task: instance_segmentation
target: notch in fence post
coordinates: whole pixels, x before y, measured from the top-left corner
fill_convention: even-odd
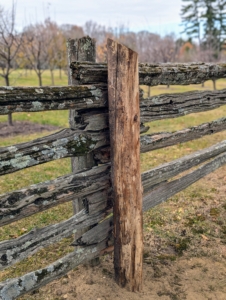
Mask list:
[[[140,167],[140,122],[139,99],[138,57],[137,53],[120,44],[108,39],[107,47],[108,63],[108,86],[109,116],[111,151],[111,163],[112,183],[114,202],[114,206],[113,210],[114,216],[114,259],[115,277],[116,281],[120,286],[125,287],[132,291],[140,291],[142,288],[143,256],[143,226],[142,203],[142,191]]]
[[[78,39],[70,39],[67,41],[68,57],[68,84],[74,86],[79,84],[76,79],[73,78],[72,71],[70,68],[70,63],[74,61],[85,61],[96,62],[96,44],[94,39],[92,39],[88,36],[82,38]],[[78,157],[71,157],[72,172],[75,173],[78,171],[86,168],[90,168],[96,165],[96,163],[93,157],[93,153],[89,153],[85,155]],[[73,209],[74,215],[80,211],[84,208],[83,199],[79,198],[72,201],[73,205]],[[69,123],[71,129],[75,129],[76,125],[75,118],[77,114],[76,110],[69,110]],[[77,238],[87,231],[86,229],[82,229],[76,233],[75,238]],[[91,261],[91,265],[94,265],[98,263],[98,258]]]

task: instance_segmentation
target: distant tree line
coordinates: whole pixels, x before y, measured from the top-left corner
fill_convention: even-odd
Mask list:
[[[216,61],[225,60],[226,14],[225,9],[226,5],[226,1],[220,0],[182,0],[183,4],[181,12],[183,31],[187,35],[187,39],[178,38],[173,34],[167,35],[163,37],[148,31],[141,31],[136,33],[131,31],[123,25],[116,28],[103,26],[91,21],[86,22],[83,27],[68,24],[60,25],[48,18],[43,22],[32,24],[25,26],[21,32],[17,31],[15,26],[16,12],[14,2],[11,9],[7,11],[0,5],[0,76],[4,78],[6,87],[10,85],[10,74],[14,69],[34,70],[37,76],[39,85],[42,86],[42,75],[45,70],[50,70],[52,85],[54,85],[54,70],[58,68],[60,78],[62,75],[62,71],[66,71],[67,67],[67,57],[66,42],[68,38],[80,38],[86,35],[96,39],[97,49],[97,61],[106,61],[106,42],[109,37],[114,39],[138,52],[140,62],[145,62],[154,63],[165,62]],[[9,114],[9,123],[12,123],[11,117]]]

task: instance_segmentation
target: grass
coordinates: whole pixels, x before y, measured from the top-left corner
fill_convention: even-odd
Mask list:
[[[159,236],[165,245],[173,248],[177,255],[181,255],[194,245],[196,239],[190,239],[195,236],[199,241],[203,236],[209,239],[216,238],[226,242],[226,203],[222,195],[220,182],[226,175],[226,167],[221,170],[191,186],[182,192],[172,197],[170,201],[156,207],[144,214],[145,243],[147,244],[151,235]],[[28,185],[52,179],[70,172],[70,159],[62,159],[0,177],[1,193],[5,193],[28,186]],[[70,217],[72,213],[72,203],[66,203],[11,224],[0,228],[0,240],[17,237],[29,231],[35,227],[42,227],[59,222]],[[146,153],[141,155],[141,166],[143,171],[206,147],[225,139],[225,134],[222,132],[193,141]],[[0,280],[21,275],[49,264],[73,249],[69,245],[71,240],[70,238],[41,250],[31,257],[0,273]],[[149,124],[150,128],[149,132],[173,131],[211,121],[226,115],[226,106],[208,112],[193,114],[178,118],[156,121]],[[68,127],[68,111],[55,111],[51,112],[31,113],[13,113],[13,120],[27,120],[38,123],[54,125],[62,127]],[[206,82],[204,88],[200,85],[182,86],[175,86],[168,88],[163,86],[151,88],[151,94],[155,95],[163,93],[182,92],[199,89],[212,89],[212,82]],[[15,80],[15,85],[37,85],[37,79],[33,71],[27,78],[23,70],[12,73],[12,81]],[[0,146],[10,145],[27,141],[46,135],[46,133],[1,139]],[[45,71],[43,75],[43,82],[46,86],[51,84],[49,71]],[[226,80],[217,80],[217,89],[226,88]],[[56,84],[65,85],[67,81],[65,73],[62,82],[57,79],[58,70],[56,73]],[[173,255],[162,255],[158,253],[159,259],[163,257],[176,257]],[[6,116],[0,116],[0,122],[6,121]]]

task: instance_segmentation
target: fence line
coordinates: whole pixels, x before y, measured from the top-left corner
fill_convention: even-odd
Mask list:
[[[17,278],[8,280],[0,284],[0,298],[4,300],[13,299],[40,287],[66,273],[82,262],[95,258],[102,254],[108,246],[112,246],[113,217],[105,219],[112,210],[111,170],[110,159],[110,143],[108,119],[107,65],[88,62],[71,62],[71,83],[77,86],[59,87],[25,88],[0,87],[0,114],[8,114],[9,112],[75,109],[72,115],[74,121],[70,129],[64,129],[54,134],[25,143],[0,148],[0,175],[8,174],[22,169],[53,160],[66,157],[81,157],[88,152],[96,163],[104,163],[104,165],[92,168],[87,165],[85,170],[62,176],[56,179],[11,192],[0,196],[0,227],[65,202],[80,198],[84,208],[69,219],[57,224],[47,226],[41,229],[35,229],[17,239],[0,242],[0,269],[4,269],[36,252],[43,247],[56,242],[76,232],[75,241],[71,244],[78,247],[75,251],[55,262],[49,266]],[[162,202],[218,168],[226,164],[226,141],[217,144],[162,165],[143,173],[141,177],[144,190],[143,203],[143,212]],[[216,91],[192,92],[154,96],[144,99],[140,90],[140,133],[145,133],[149,129],[143,123],[161,119],[177,117],[191,113],[209,110],[226,104],[226,90]],[[200,83],[206,80],[226,77],[226,64],[199,64],[139,64],[139,73],[140,83],[148,85],[165,84],[181,84]],[[174,132],[159,132],[140,136],[140,152],[145,152],[196,139],[200,137],[222,131],[226,129],[226,117],[217,120]],[[200,164],[204,164],[178,179],[172,178]],[[86,232],[82,229],[97,225]],[[89,42],[89,38],[84,38],[83,42]],[[72,45],[79,42],[71,40]],[[87,164],[84,159],[83,167]]]

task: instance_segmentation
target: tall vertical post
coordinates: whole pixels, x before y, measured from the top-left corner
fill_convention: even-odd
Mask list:
[[[143,231],[142,208],[142,191],[140,167],[140,123],[139,100],[138,56],[137,53],[120,44],[119,44],[108,38],[107,49],[108,47],[108,84],[109,116],[111,151],[112,184],[114,201],[114,206],[113,210],[114,216],[114,264],[116,281],[120,286],[125,287],[132,291],[140,291],[142,287],[143,253]]]
[[[71,69],[70,68],[70,63],[73,61],[85,61],[96,62],[96,48],[94,39],[87,36],[79,39],[70,39],[67,41],[68,57],[68,85],[78,85],[77,80],[73,78]],[[92,152],[80,157],[71,157],[72,172],[75,173],[85,168],[90,168],[95,165],[95,161],[94,161]],[[75,215],[77,213],[84,208],[82,199],[80,198],[73,201],[73,209]],[[77,114],[76,110],[69,110],[69,123],[71,129],[75,129],[76,125],[75,118]],[[81,235],[86,230],[81,230],[75,234],[77,236]]]

